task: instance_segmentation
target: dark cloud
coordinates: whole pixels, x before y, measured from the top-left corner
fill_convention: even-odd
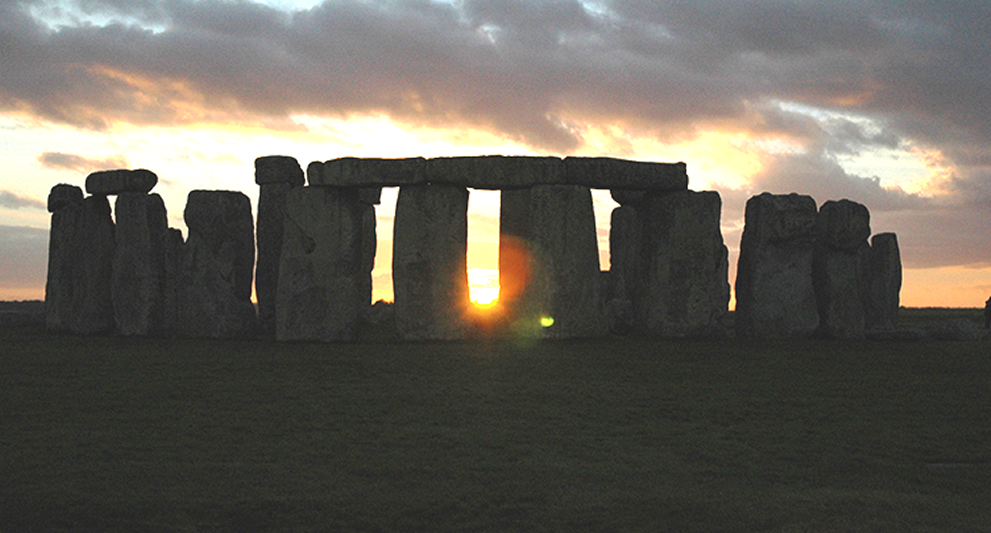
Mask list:
[[[128,164],[127,159],[121,155],[117,155],[102,159],[88,158],[75,154],[70,154],[58,152],[44,152],[38,159],[42,166],[47,168],[71,170],[86,173],[97,170],[127,168]]]
[[[0,190],[0,208],[13,209],[47,209],[46,203],[37,199],[22,196],[7,190]]]

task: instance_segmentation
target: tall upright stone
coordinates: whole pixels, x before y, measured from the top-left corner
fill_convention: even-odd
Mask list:
[[[285,197],[291,189],[303,186],[304,180],[303,171],[295,158],[284,156],[268,156],[255,159],[255,181],[260,187],[257,217],[257,264],[255,278],[255,286],[258,305],[258,329],[265,334],[275,334],[276,299],[278,278],[278,271],[282,246]]]
[[[865,337],[866,317],[864,303],[867,292],[867,280],[870,249],[867,240],[870,235],[869,212],[865,206],[849,200],[828,201],[820,207],[816,223],[816,243],[814,259],[813,278],[820,322],[820,334],[828,338],[860,339]]]
[[[882,233],[872,236],[869,260],[868,286],[867,295],[865,300],[866,320],[866,328],[871,329],[889,329],[897,327],[899,304],[899,295],[902,282],[902,270],[896,233]]]
[[[302,187],[293,189],[286,194],[282,249],[280,260],[276,312],[276,338],[281,341],[349,341],[355,337],[361,318],[361,310],[369,304],[362,297],[361,272],[363,229],[363,214],[367,206],[359,201],[355,190],[335,187]]]
[[[593,337],[606,334],[608,325],[603,312],[604,295],[603,278],[600,274],[594,217],[590,189],[577,185],[539,185],[528,189],[503,191],[500,216],[500,298],[520,334],[548,338]]]
[[[393,278],[395,297],[394,308],[397,332],[400,338],[411,340],[430,339],[442,340],[463,338],[469,333],[469,322],[466,316],[469,304],[466,255],[467,251],[467,214],[468,192],[465,187],[450,185],[414,185],[401,187],[397,204],[394,231]]]
[[[165,312],[164,317],[164,328],[166,333],[172,334],[176,332],[178,327],[179,291],[180,273],[184,240],[180,229],[168,228],[165,241],[165,275],[166,279],[164,297]]]
[[[736,298],[735,327],[737,336],[763,338],[798,338],[812,336],[820,324],[812,278],[813,259],[817,210],[815,202],[811,197],[796,194],[778,195],[763,193],[748,200],[745,213],[745,226],[741,242],[736,281]]]
[[[637,328],[648,335],[676,337],[695,336],[722,336],[727,332],[720,321],[727,312],[730,293],[728,281],[728,251],[723,242],[720,226],[721,200],[717,192],[681,191],[667,194],[651,195],[645,200],[641,209],[641,275],[633,290]]]
[[[178,333],[190,337],[232,338],[255,334],[256,316],[254,306],[250,301],[255,257],[254,232],[250,201],[244,194],[236,191],[194,190],[189,193],[183,216],[189,231],[187,242],[182,248],[178,294]]]
[[[85,334],[106,332],[115,328],[111,290],[111,275],[114,252],[114,227],[109,204],[105,196],[100,195],[83,198],[80,188],[68,185],[56,185],[49,197],[49,210],[53,213],[49,245],[49,262],[46,286],[46,326],[52,330]]]
[[[166,332],[166,312],[165,294],[167,281],[166,266],[167,216],[164,203],[159,195],[139,192],[123,192],[117,195],[114,212],[116,219],[116,246],[113,263],[112,287],[114,314],[118,332],[123,335],[158,335]]]
[[[635,290],[635,285],[641,277],[641,228],[637,208],[629,205],[622,205],[611,212],[609,240],[610,254],[609,299],[627,300],[632,302]]]
[[[367,308],[372,302],[372,293],[373,287],[372,276],[377,248],[377,225],[375,209],[374,205],[362,201],[362,235],[361,256],[359,268],[360,297]],[[359,198],[362,196],[359,190]]]

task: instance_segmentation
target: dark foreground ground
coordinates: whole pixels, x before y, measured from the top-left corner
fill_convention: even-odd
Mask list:
[[[332,345],[58,336],[29,325],[0,328],[0,532],[505,531],[783,531],[987,531],[991,525],[991,346],[986,342],[869,342],[645,341],[630,339],[531,343],[503,342]]]

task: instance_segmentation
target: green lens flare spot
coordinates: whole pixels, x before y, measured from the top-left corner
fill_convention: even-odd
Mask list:
[[[545,316],[540,318],[540,325],[545,328],[549,328],[550,327],[554,324],[554,320],[553,317]]]

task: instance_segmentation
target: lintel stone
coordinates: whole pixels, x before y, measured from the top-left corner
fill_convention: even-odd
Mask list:
[[[565,157],[564,162],[566,170],[566,183],[600,189],[629,189],[671,191],[688,189],[687,167],[685,163],[660,163],[635,161],[604,157]]]
[[[423,157],[394,159],[345,157],[324,162],[312,162],[307,169],[308,184],[314,186],[360,187],[377,186],[398,186],[425,183],[425,161]]]
[[[90,174],[86,179],[86,191],[91,194],[108,195],[114,195],[127,192],[147,193],[151,191],[157,183],[158,177],[154,172],[144,169],[129,170],[125,169],[98,171]]]
[[[565,184],[565,167],[562,159],[555,157],[506,156],[491,155],[472,157],[446,157],[430,159],[426,161],[426,180],[432,184],[449,184],[481,189],[503,189],[524,188],[536,185]]]

